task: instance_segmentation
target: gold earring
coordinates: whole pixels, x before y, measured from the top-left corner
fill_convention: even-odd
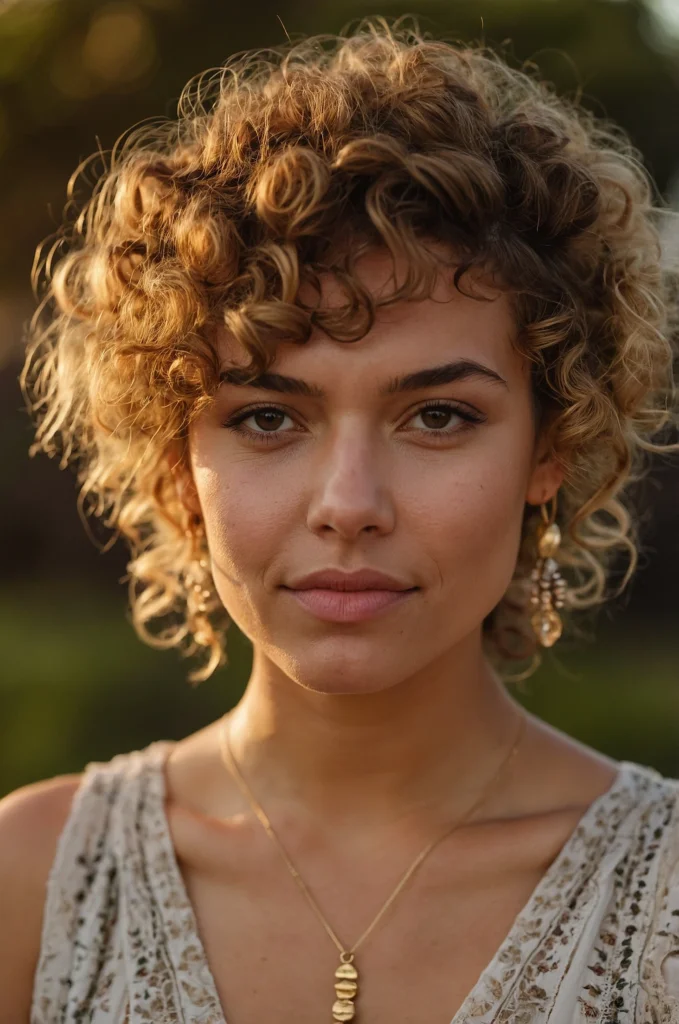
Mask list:
[[[541,506],[543,522],[539,525],[537,537],[538,557],[536,564],[531,574],[531,604],[535,609],[530,620],[541,646],[552,647],[562,634],[563,624],[557,610],[565,606],[566,584],[559,570],[554,556],[558,551],[561,541],[561,533],[556,521],[556,496],[552,500],[552,511],[550,516],[544,503]]]
[[[185,576],[185,580],[187,587],[187,607],[190,618],[195,622],[194,635],[196,642],[204,646],[210,644],[209,621],[207,617],[208,607],[207,603],[213,594],[208,586],[209,580],[209,562],[202,549],[205,536],[204,527],[199,517],[195,517],[193,521],[194,529],[185,529],[185,535],[190,544],[190,566]]]

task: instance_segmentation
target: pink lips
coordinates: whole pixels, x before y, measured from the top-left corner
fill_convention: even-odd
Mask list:
[[[312,573],[296,581],[284,589],[306,609],[322,620],[337,622],[357,622],[365,620],[403,601],[418,589],[404,582],[376,570],[364,569],[350,573],[333,569]]]

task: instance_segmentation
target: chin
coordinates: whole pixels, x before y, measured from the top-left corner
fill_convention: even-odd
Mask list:
[[[381,683],[373,678],[366,678],[365,671],[362,677],[350,678],[346,676],[330,679],[326,677],[320,678],[316,675],[303,676],[295,681],[305,689],[319,694],[338,695],[364,695],[381,692],[397,685],[398,681],[391,678]]]
[[[344,636],[327,642],[305,643],[299,657],[295,657],[294,651],[287,647],[284,657],[274,659],[288,676],[304,688],[314,692],[332,694],[364,694],[380,692],[394,686],[417,670],[416,664],[411,666],[405,649],[399,658],[399,650],[392,647],[385,659],[385,644],[374,640],[356,643]]]

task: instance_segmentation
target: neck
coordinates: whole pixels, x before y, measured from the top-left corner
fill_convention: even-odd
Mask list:
[[[407,818],[422,823],[464,815],[490,783],[516,739],[520,710],[481,654],[480,643],[448,654],[416,675],[385,690],[364,694],[321,693],[299,685],[256,651],[252,673],[244,695],[227,719],[232,754],[252,792],[267,812],[278,804],[333,827],[379,828]],[[500,776],[478,812],[480,817],[487,815],[491,797],[503,784]]]

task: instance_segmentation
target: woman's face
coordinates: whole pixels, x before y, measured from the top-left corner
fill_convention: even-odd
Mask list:
[[[500,600],[514,574],[525,502],[538,503],[556,491],[560,478],[554,463],[537,461],[529,366],[511,345],[515,326],[508,296],[476,278],[476,289],[494,301],[475,301],[441,281],[432,298],[380,309],[374,328],[358,342],[340,343],[318,333],[306,344],[281,343],[266,388],[223,381],[213,406],[192,424],[189,457],[198,500],[205,523],[216,588],[230,616],[255,645],[257,653],[304,687],[329,693],[374,692],[399,683],[464,644],[480,643],[482,620]],[[357,596],[293,589],[305,575],[322,570],[356,571],[372,569],[392,576],[405,591]],[[387,281],[392,261],[375,252],[362,261],[362,279],[376,293]],[[225,335],[220,341],[223,371],[249,361]],[[334,281],[325,279],[323,303],[340,302]],[[438,377],[412,378],[437,368]]]

